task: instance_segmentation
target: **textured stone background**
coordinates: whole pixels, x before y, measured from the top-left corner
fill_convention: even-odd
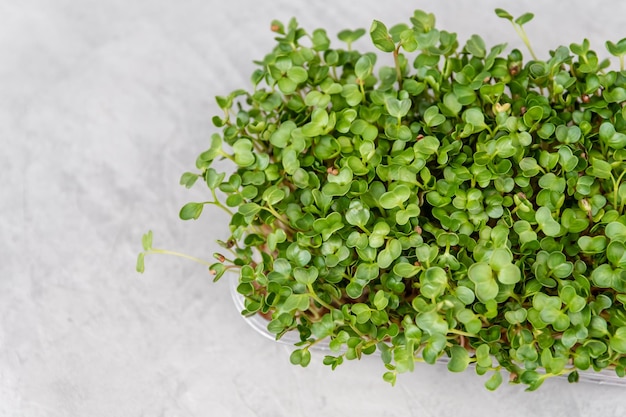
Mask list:
[[[588,37],[599,51],[606,39],[618,40],[625,35],[626,3],[618,1],[502,1],[450,0],[413,2],[404,0],[315,1],[107,0],[0,0],[0,355],[0,416],[50,417],[231,416],[241,417],[324,416],[552,416],[625,415],[624,388],[550,381],[537,393],[525,393],[519,386],[505,386],[493,394],[482,389],[483,379],[470,374],[452,375],[443,367],[418,366],[414,374],[401,376],[395,389],[382,382],[383,365],[375,358],[346,364],[332,372],[321,364],[319,355],[306,370],[288,364],[289,350],[252,331],[233,306],[226,281],[214,286],[203,267],[167,256],[148,258],[146,275],[133,272],[142,233],[154,228],[156,245],[207,257],[215,250],[214,239],[227,237],[227,219],[217,211],[194,222],[179,222],[177,212],[184,202],[203,199],[201,187],[189,191],[177,185],[180,174],[193,166],[196,155],[206,147],[212,128],[210,118],[219,111],[212,97],[248,85],[253,59],[261,58],[272,42],[269,21],[294,16],[307,28],[326,27],[331,35],[346,27],[368,27],[373,17],[391,24],[407,20],[416,6],[437,13],[438,27],[459,32],[461,41],[478,31],[490,45],[507,41],[510,46],[523,47],[510,25],[493,14],[494,7],[505,7],[517,15],[528,10],[537,14],[527,30],[537,52],[545,58],[549,49]]]

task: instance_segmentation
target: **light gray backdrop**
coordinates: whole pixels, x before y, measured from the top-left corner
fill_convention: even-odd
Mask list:
[[[155,230],[155,245],[207,257],[217,248],[213,240],[227,237],[227,218],[215,211],[192,223],[177,220],[178,209],[186,202],[205,199],[202,187],[188,191],[178,185],[180,173],[193,167],[196,155],[207,147],[212,116],[219,113],[213,97],[247,85],[255,58],[261,58],[273,41],[269,21],[294,16],[307,28],[327,27],[331,36],[344,28],[369,27],[373,17],[390,24],[407,21],[416,7],[437,13],[439,28],[458,32],[462,41],[478,31],[489,45],[504,42],[523,48],[510,25],[493,14],[494,7],[505,7],[516,15],[529,10],[537,14],[527,29],[538,55],[546,57],[549,49],[588,37],[594,48],[604,51],[604,40],[625,38],[626,3],[618,1],[442,1],[372,0],[349,1],[159,0],[0,0],[0,416],[52,417],[229,416],[243,417],[332,416],[612,416],[625,415],[624,388],[550,381],[537,393],[524,393],[520,386],[504,386],[494,394],[483,390],[482,379],[468,373],[457,376],[440,367],[418,366],[414,374],[401,376],[395,389],[382,382],[383,367],[376,357],[344,365],[332,373],[317,355],[307,370],[288,364],[289,350],[252,332],[233,306],[226,281],[214,286],[204,267],[171,257],[149,257],[146,275],[133,272],[142,232]]]

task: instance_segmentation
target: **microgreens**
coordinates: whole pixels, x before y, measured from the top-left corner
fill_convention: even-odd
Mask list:
[[[209,201],[187,203],[180,211],[181,220],[198,219],[206,205],[216,205],[230,215],[230,236],[209,269],[216,280],[229,270],[240,275],[237,290],[245,300],[244,316],[260,314],[268,318],[268,330],[278,338],[291,330],[301,337],[289,360],[304,367],[311,361],[310,348],[326,340],[331,352],[323,361],[334,369],[344,361],[379,352],[386,369],[383,379],[394,384],[399,373],[413,370],[415,362],[433,363],[445,357],[450,371],[460,372],[472,365],[478,374],[489,374],[485,387],[495,390],[505,379],[537,389],[548,376],[563,375],[576,382],[580,370],[612,369],[622,377],[626,372],[626,95],[626,39],[605,43],[609,53],[619,58],[620,71],[610,70],[610,61],[600,59],[587,40],[551,50],[548,60],[537,59],[524,29],[532,13],[515,18],[500,8],[495,14],[511,22],[533,57],[526,62],[518,49],[505,53],[505,44],[488,48],[478,34],[461,44],[455,33],[435,29],[435,16],[416,10],[409,23],[389,27],[375,20],[368,31],[375,48],[389,55],[359,52],[353,48],[366,30],[343,30],[337,35],[345,47],[333,48],[324,28],[308,33],[293,20],[286,24],[271,22],[278,45],[260,61],[252,76],[252,88],[216,98],[224,114],[212,119],[219,132],[212,135],[209,148],[197,157],[195,171],[183,174],[180,183],[188,188],[201,179],[209,189]],[[152,248],[152,234],[145,234],[136,269],[143,271],[145,254],[170,252]],[[225,158],[234,164],[235,172],[218,172],[212,163]]]

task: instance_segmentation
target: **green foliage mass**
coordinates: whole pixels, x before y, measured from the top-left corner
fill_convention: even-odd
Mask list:
[[[305,367],[311,360],[309,349],[323,340],[332,352],[323,361],[334,369],[340,363],[378,351],[387,369],[383,379],[395,384],[397,374],[413,370],[415,362],[433,363],[446,357],[449,370],[460,373],[471,364],[478,374],[487,374],[486,388],[495,390],[505,378],[536,390],[547,377],[567,374],[570,381],[578,381],[578,371],[611,369],[623,377],[626,365],[626,120],[625,39],[605,46],[620,61],[620,71],[611,70],[609,60],[600,60],[587,41],[551,51],[547,60],[525,60],[517,48],[505,54],[505,44],[488,48],[478,34],[461,44],[454,33],[436,29],[434,16],[417,10],[408,23],[388,27],[376,20],[368,33],[375,47],[386,54],[362,53],[352,48],[366,30],[344,30],[337,35],[344,47],[334,48],[324,28],[308,33],[293,20],[287,25],[273,21],[277,44],[252,73],[252,88],[216,98],[224,113],[212,120],[220,132],[213,134],[209,148],[198,156],[195,171],[184,173],[180,183],[189,188],[200,179],[209,189],[210,201],[189,203],[180,210],[181,219],[198,219],[207,203],[229,212],[231,236],[221,244],[229,255],[217,254],[209,270],[217,279],[230,270],[239,274],[238,292],[245,298],[244,316],[260,314],[268,318],[268,329],[279,338],[287,332],[299,332],[301,341],[289,360]],[[528,13],[516,19],[499,8],[497,15],[510,21],[530,49],[523,27],[533,16]],[[146,235],[137,268],[142,271],[145,253],[168,252],[152,248],[152,234]],[[234,172],[218,172],[211,164],[218,159],[232,160]]]

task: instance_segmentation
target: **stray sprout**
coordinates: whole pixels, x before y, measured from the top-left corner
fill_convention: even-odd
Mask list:
[[[513,26],[515,30],[522,40],[529,51],[534,60],[538,60],[538,59],[532,48],[528,37],[526,33],[523,25],[529,22],[535,17],[532,13],[526,13],[522,15],[517,18],[515,18],[503,9],[497,8],[495,11],[497,16],[505,19],[510,21]]]

